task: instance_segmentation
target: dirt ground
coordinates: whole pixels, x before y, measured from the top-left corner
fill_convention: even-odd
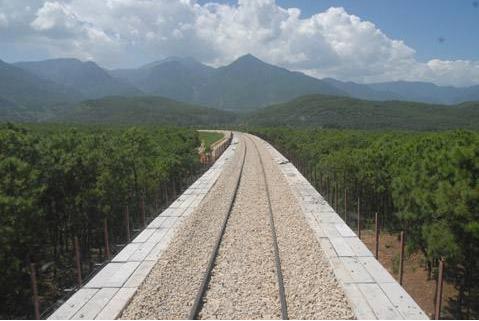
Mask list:
[[[405,259],[404,263],[403,286],[406,290],[429,316],[433,318],[434,308],[434,301],[436,285],[436,279],[428,280],[428,273],[423,262],[423,255],[420,253],[415,253]],[[380,235],[379,260],[386,269],[399,281],[399,275],[397,268],[395,272],[393,269],[395,257],[397,262],[399,261],[400,243],[398,234],[393,234],[382,232]],[[361,234],[361,239],[374,254],[375,248],[375,238],[374,231],[362,230]],[[442,306],[446,306],[449,299],[458,295],[453,284],[444,281],[444,288]]]

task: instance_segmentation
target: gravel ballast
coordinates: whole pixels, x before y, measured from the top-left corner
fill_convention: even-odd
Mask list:
[[[240,169],[243,153],[244,145],[239,143],[233,158],[225,167],[217,182],[200,205],[199,209],[191,214],[168,247],[137,292],[121,316],[122,319],[187,319],[200,285],[213,244],[220,229],[231,198]]]
[[[302,211],[290,189],[285,178],[260,139],[253,138],[256,142],[263,159],[270,190],[270,195],[279,247],[288,311],[290,319],[353,319],[354,316],[342,289],[335,279],[334,274],[324,255],[319,243],[304,218]]]
[[[288,310],[289,319],[350,319],[354,317],[345,296],[324,256],[319,243],[308,224],[284,176],[261,140],[250,136],[255,141],[260,153],[256,149],[253,141],[240,134],[240,141],[233,159],[227,164],[217,182],[198,208],[186,221],[123,313],[122,319],[184,319],[188,317],[207,265],[208,260],[228,207],[242,160],[245,143],[248,147],[243,174],[234,206],[222,241],[199,318],[205,319],[280,319],[280,304],[275,265],[266,187],[259,156],[262,157],[268,182],[278,242]]]
[[[205,298],[205,302],[200,313],[200,319],[278,319],[280,315],[280,304],[274,264],[273,242],[269,220],[269,215],[265,184],[258,154],[252,142],[246,139],[247,151],[246,162],[237,197],[223,239]]]

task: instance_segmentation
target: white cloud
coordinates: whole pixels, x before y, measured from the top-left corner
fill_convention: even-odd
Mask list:
[[[102,26],[90,22],[88,16],[84,17],[76,9],[71,3],[46,1],[37,11],[35,19],[30,24],[43,44],[49,47],[53,55],[58,56],[71,56],[86,60],[104,60],[114,55],[114,51],[121,49],[121,44],[119,43],[104,31]]]
[[[5,14],[0,12],[0,28],[4,28],[8,27],[8,20]]]
[[[439,82],[446,84],[450,82],[454,84],[463,84],[472,83],[479,84],[479,63],[465,60],[455,60],[455,61],[432,59],[427,64],[427,68],[428,74],[426,75],[426,79],[434,80],[435,77],[439,78]]]
[[[46,2],[43,7],[39,9],[37,13],[37,18],[30,24],[34,29],[42,31],[51,29],[55,27],[70,29],[75,28],[78,24],[77,18],[73,12],[68,9],[67,5],[57,2]]]
[[[434,59],[428,62],[418,62],[415,56],[415,50],[399,40],[391,39],[372,23],[350,14],[342,8],[331,8],[305,19],[301,18],[301,11],[296,8],[282,8],[273,0],[238,0],[237,6],[212,2],[201,6],[194,0],[94,0],[34,1],[0,0],[1,9],[6,8],[0,16],[0,28],[4,19],[10,28],[9,20],[13,19],[18,30],[15,37],[27,39],[47,48],[52,56],[73,56],[85,59],[92,59],[108,67],[136,64],[172,55],[181,56],[193,56],[200,60],[213,65],[225,64],[246,53],[251,53],[266,61],[318,77],[331,77],[362,82],[371,82],[403,79],[432,81],[440,84],[463,85],[479,83],[479,61],[445,61]]]

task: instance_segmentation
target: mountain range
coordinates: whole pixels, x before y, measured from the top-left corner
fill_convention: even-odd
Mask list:
[[[111,71],[111,75],[134,85],[150,95],[159,95],[182,101],[223,109],[236,110],[252,109],[286,101],[298,96],[316,93],[335,95],[345,95],[348,94],[323,81],[305,75],[301,73],[293,72],[265,63],[250,54],[241,57],[229,65],[217,68],[213,68],[202,64],[191,58],[171,58],[144,66],[138,69],[130,70]]]
[[[303,95],[314,94],[345,96],[362,99],[385,101],[390,100],[399,100],[441,104],[455,104],[467,101],[479,100],[479,85],[463,88],[440,86],[431,83],[402,81],[367,84],[360,84],[352,82],[345,82],[330,78],[320,79],[311,77],[299,72],[294,72],[266,63],[251,55],[245,55],[228,65],[217,68],[213,68],[200,63],[192,58],[184,58],[172,57],[146,65],[137,69],[129,69],[113,70],[109,73],[114,77],[131,84],[151,95],[159,95],[186,102],[210,106],[221,109],[254,109],[281,102],[285,102]]]
[[[319,79],[311,77],[299,72],[295,72],[266,63],[251,55],[244,55],[228,65],[216,68],[205,65],[192,58],[172,57],[151,63],[136,69],[127,69],[107,70],[90,61],[85,62],[75,59],[55,59],[33,62],[21,62],[10,64],[0,60],[0,106],[3,114],[15,115],[16,110],[27,110],[34,114],[41,113],[46,109],[73,106],[84,100],[113,96],[161,96],[183,102],[226,110],[241,111],[253,110],[274,104],[286,102],[301,96],[315,94],[341,96],[377,101],[398,100],[422,102],[437,104],[455,104],[467,101],[479,100],[479,86],[463,88],[438,86],[431,83],[402,81],[370,84],[360,84],[352,82],[345,82],[329,78]]]

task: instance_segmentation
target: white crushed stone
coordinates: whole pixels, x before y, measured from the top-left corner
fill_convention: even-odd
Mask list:
[[[354,315],[340,286],[336,280],[332,269],[324,255],[320,245],[313,232],[305,220],[304,215],[279,167],[273,160],[270,154],[259,139],[254,138],[262,155],[270,190],[270,194],[280,254],[289,319],[353,319]]]
[[[237,149],[232,161],[227,164],[215,185],[205,198],[198,209],[187,219],[146,279],[122,314],[121,319],[187,319],[200,285],[215,240],[219,231],[229,204],[230,197],[233,193],[243,155],[243,148],[241,144]]]
[[[242,159],[244,144],[249,144],[241,183],[233,210],[226,229],[206,295],[204,304],[199,316],[206,319],[279,319],[280,307],[265,186],[258,153],[250,141],[241,136],[241,142],[232,161],[226,166],[216,184],[196,211],[188,218],[122,315],[122,319],[187,319],[200,285],[211,252],[225,215]],[[269,186],[284,279],[289,319],[350,319],[354,317],[342,290],[338,284],[316,238],[305,220],[302,212],[280,169],[262,143],[256,139],[264,163]]]
[[[270,225],[267,199],[263,175],[258,155],[254,145],[247,139],[247,153],[245,165],[236,201],[225,232],[211,277],[208,290],[205,297],[203,308],[199,315],[201,319],[278,319],[280,315],[279,291],[277,285],[274,261],[273,242]]]

